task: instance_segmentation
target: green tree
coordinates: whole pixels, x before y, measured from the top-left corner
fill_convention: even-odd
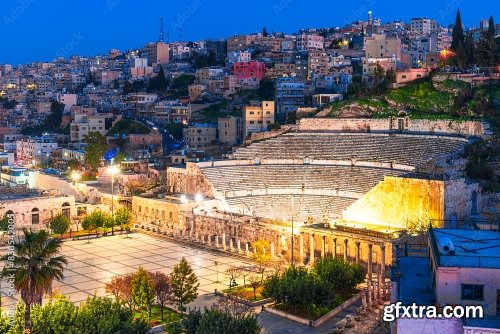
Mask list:
[[[89,132],[87,136],[85,136],[85,140],[86,144],[85,151],[86,160],[87,164],[91,167],[93,173],[95,174],[101,162],[101,159],[107,148],[107,141],[105,136],[98,132]]]
[[[464,37],[463,25],[461,19],[460,11],[458,10],[457,10],[455,23],[452,30],[452,35],[451,50],[457,52],[458,49],[460,45],[463,45],[464,41]]]
[[[153,281],[147,271],[140,266],[138,270],[134,275],[131,282],[132,286],[132,299],[135,305],[141,309],[147,310],[148,314],[148,321],[151,316],[151,309],[155,299]]]
[[[103,227],[106,223],[108,220],[110,218],[101,211],[95,211],[85,216],[82,222],[82,226],[84,230],[88,230],[90,232],[99,228]]]
[[[267,31],[266,27],[263,27],[262,33],[263,37],[268,37],[269,35],[268,31]]]
[[[130,225],[132,224],[133,220],[132,214],[130,210],[124,207],[122,207],[115,211],[115,215],[114,220],[116,225],[121,227],[122,230],[130,230]]]
[[[64,214],[60,213],[50,219],[49,224],[49,225],[53,232],[61,235],[61,238],[63,234],[67,232],[70,226],[70,221]]]
[[[126,80],[128,81],[125,81],[123,88],[123,94],[125,94],[125,95],[133,92],[133,85],[130,81]]]
[[[330,256],[322,258],[315,262],[313,271],[320,279],[328,284],[334,291],[339,292],[355,288],[357,284],[363,282],[366,273],[363,267],[358,264],[351,264],[341,259]]]
[[[375,86],[376,85],[377,85],[383,80],[385,76],[385,72],[383,67],[378,63],[374,71]]]
[[[76,333],[81,334],[118,334],[122,333],[133,334],[145,334],[149,332],[150,328],[148,324],[140,319],[134,320],[132,312],[119,302],[108,298],[99,298],[94,296],[93,298],[88,298],[86,302],[79,307],[78,314],[75,324]]]
[[[480,66],[495,66],[499,64],[500,58],[500,51],[498,47],[497,42],[495,38],[495,28],[494,21],[492,16],[490,16],[488,30],[482,34],[476,49],[476,57]]]
[[[252,255],[253,260],[258,264],[258,271],[261,276],[261,283],[264,279],[264,273],[267,267],[271,260],[270,251],[268,251],[270,248],[269,242],[264,239],[258,239],[251,244],[254,251]]]
[[[57,333],[76,334],[74,326],[78,313],[77,307],[70,301],[63,297],[55,300],[52,300],[43,306],[38,305],[33,308],[32,315],[32,332],[38,334],[53,334]]]
[[[185,259],[184,256],[179,263],[173,267],[173,271],[170,276],[174,300],[178,306],[179,310],[184,310],[185,306],[184,305],[191,302],[195,300],[198,295],[197,290],[199,286],[198,280],[191,267]]]
[[[182,321],[181,325],[184,333],[189,334],[202,334],[206,333],[229,334],[239,333],[244,334],[257,334],[261,332],[261,329],[256,316],[253,312],[241,315],[242,316],[236,316],[229,311],[215,307],[209,308],[211,309],[205,307],[204,311],[197,309],[190,312]]]
[[[29,333],[31,330],[31,309],[33,304],[41,304],[43,294],[51,291],[53,280],[61,281],[63,278],[63,269],[67,261],[65,257],[60,255],[61,241],[56,239],[52,239],[46,231],[33,232],[23,228],[24,240],[14,243],[14,256],[9,254],[2,256],[1,260],[5,262],[8,261],[13,264],[12,268],[5,267],[1,273],[1,278],[9,277],[12,272],[14,275],[14,289],[19,292],[26,306],[25,311],[25,328]]]
[[[0,220],[0,232],[2,231],[6,231],[8,230],[8,226],[9,218],[5,214]]]
[[[82,166],[80,161],[78,159],[74,158],[69,161],[68,160],[67,167],[70,171],[71,170],[75,171],[80,170]]]
[[[172,301],[172,288],[169,276],[159,271],[151,274],[152,282],[153,280],[154,293],[156,300],[157,305],[160,307],[161,316],[162,322],[164,319],[164,308],[168,302]]]

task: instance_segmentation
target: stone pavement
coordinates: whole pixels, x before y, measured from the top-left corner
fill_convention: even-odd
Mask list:
[[[183,243],[179,243],[159,237],[138,233],[132,233],[129,237],[118,235],[96,239],[63,242],[62,253],[68,258],[68,264],[64,271],[65,279],[61,282],[55,282],[53,290],[67,296],[71,301],[78,303],[85,300],[90,296],[108,296],[105,292],[105,285],[113,276],[135,272],[139,266],[151,271],[160,271],[168,275],[183,256],[189,262],[198,278],[200,284],[198,298],[187,307],[210,307],[216,300],[214,293],[215,289],[221,290],[227,288],[226,279],[224,272],[229,266],[253,266],[252,262],[243,257],[205,249]],[[263,334],[279,333],[318,334],[331,332],[337,322],[350,312],[354,312],[359,305],[355,304],[319,328],[311,328],[265,312],[260,312],[261,307],[257,307],[258,318],[263,328]],[[14,299],[6,297],[7,290],[4,285],[2,289],[2,307],[7,308],[10,303],[16,303]],[[214,262],[218,262],[219,279],[220,283],[216,283],[217,279],[217,270]],[[6,253],[6,247],[0,249],[0,256]],[[241,279],[237,282],[242,285]]]
[[[68,258],[68,264],[64,271],[64,281],[54,283],[53,290],[67,296],[71,301],[78,303],[95,294],[99,296],[106,296],[105,285],[113,276],[131,273],[137,270],[140,265],[147,270],[163,272],[168,275],[183,256],[192,267],[199,280],[200,286],[198,291],[200,296],[191,306],[208,306],[212,304],[210,295],[213,295],[215,289],[225,289],[227,284],[217,283],[217,272],[214,261],[218,261],[219,281],[225,282],[224,271],[230,266],[252,266],[250,262],[224,254],[220,254],[183,245],[138,233],[132,233],[129,238],[119,235],[89,240],[67,241],[63,242],[62,253]],[[9,302],[9,298],[5,297],[6,289],[2,287],[2,294],[3,308]],[[0,248],[0,255],[4,254],[6,250]],[[4,264],[0,264],[1,269]]]

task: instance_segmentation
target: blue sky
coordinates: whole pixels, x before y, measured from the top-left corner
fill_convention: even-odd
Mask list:
[[[164,31],[170,35],[170,40],[178,40],[181,26],[183,41],[207,38],[219,38],[241,33],[261,32],[263,25],[270,31],[293,32],[302,27],[328,27],[341,26],[353,20],[365,19],[367,11],[371,8],[376,18],[381,18],[383,22],[399,19],[408,21],[412,17],[424,16],[433,18],[446,25],[454,22],[456,8],[460,8],[463,20],[466,26],[478,25],[480,19],[497,14],[496,22],[500,22],[500,0],[422,0],[416,1],[366,0],[362,1],[306,0],[263,0],[241,1],[204,0],[46,0],[0,0],[0,63],[9,63],[13,65],[35,61],[48,61],[59,55],[92,55],[106,52],[112,47],[122,50],[130,49],[158,39],[159,17],[164,16]]]

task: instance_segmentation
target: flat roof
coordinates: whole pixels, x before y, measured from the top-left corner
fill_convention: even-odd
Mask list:
[[[451,229],[431,229],[430,237],[432,244],[431,251],[435,254],[438,266],[443,267],[458,267],[481,268],[493,268],[500,269],[500,232],[489,230],[473,230]],[[442,251],[438,246],[438,241],[443,238],[447,238],[452,243],[454,250],[454,254]]]

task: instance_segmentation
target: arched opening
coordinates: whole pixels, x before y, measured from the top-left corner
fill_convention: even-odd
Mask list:
[[[474,191],[472,192],[471,201],[472,202],[471,209],[471,215],[476,215],[478,213],[477,202],[477,198],[478,196],[476,191]]]
[[[70,204],[68,202],[64,202],[62,206],[62,214],[68,219],[70,219],[71,213]]]
[[[457,225],[458,220],[457,215],[456,213],[452,213],[449,217],[449,228],[455,228],[459,227]]]
[[[39,224],[40,220],[40,212],[38,208],[33,208],[31,211],[31,220],[33,225],[35,225]]]

